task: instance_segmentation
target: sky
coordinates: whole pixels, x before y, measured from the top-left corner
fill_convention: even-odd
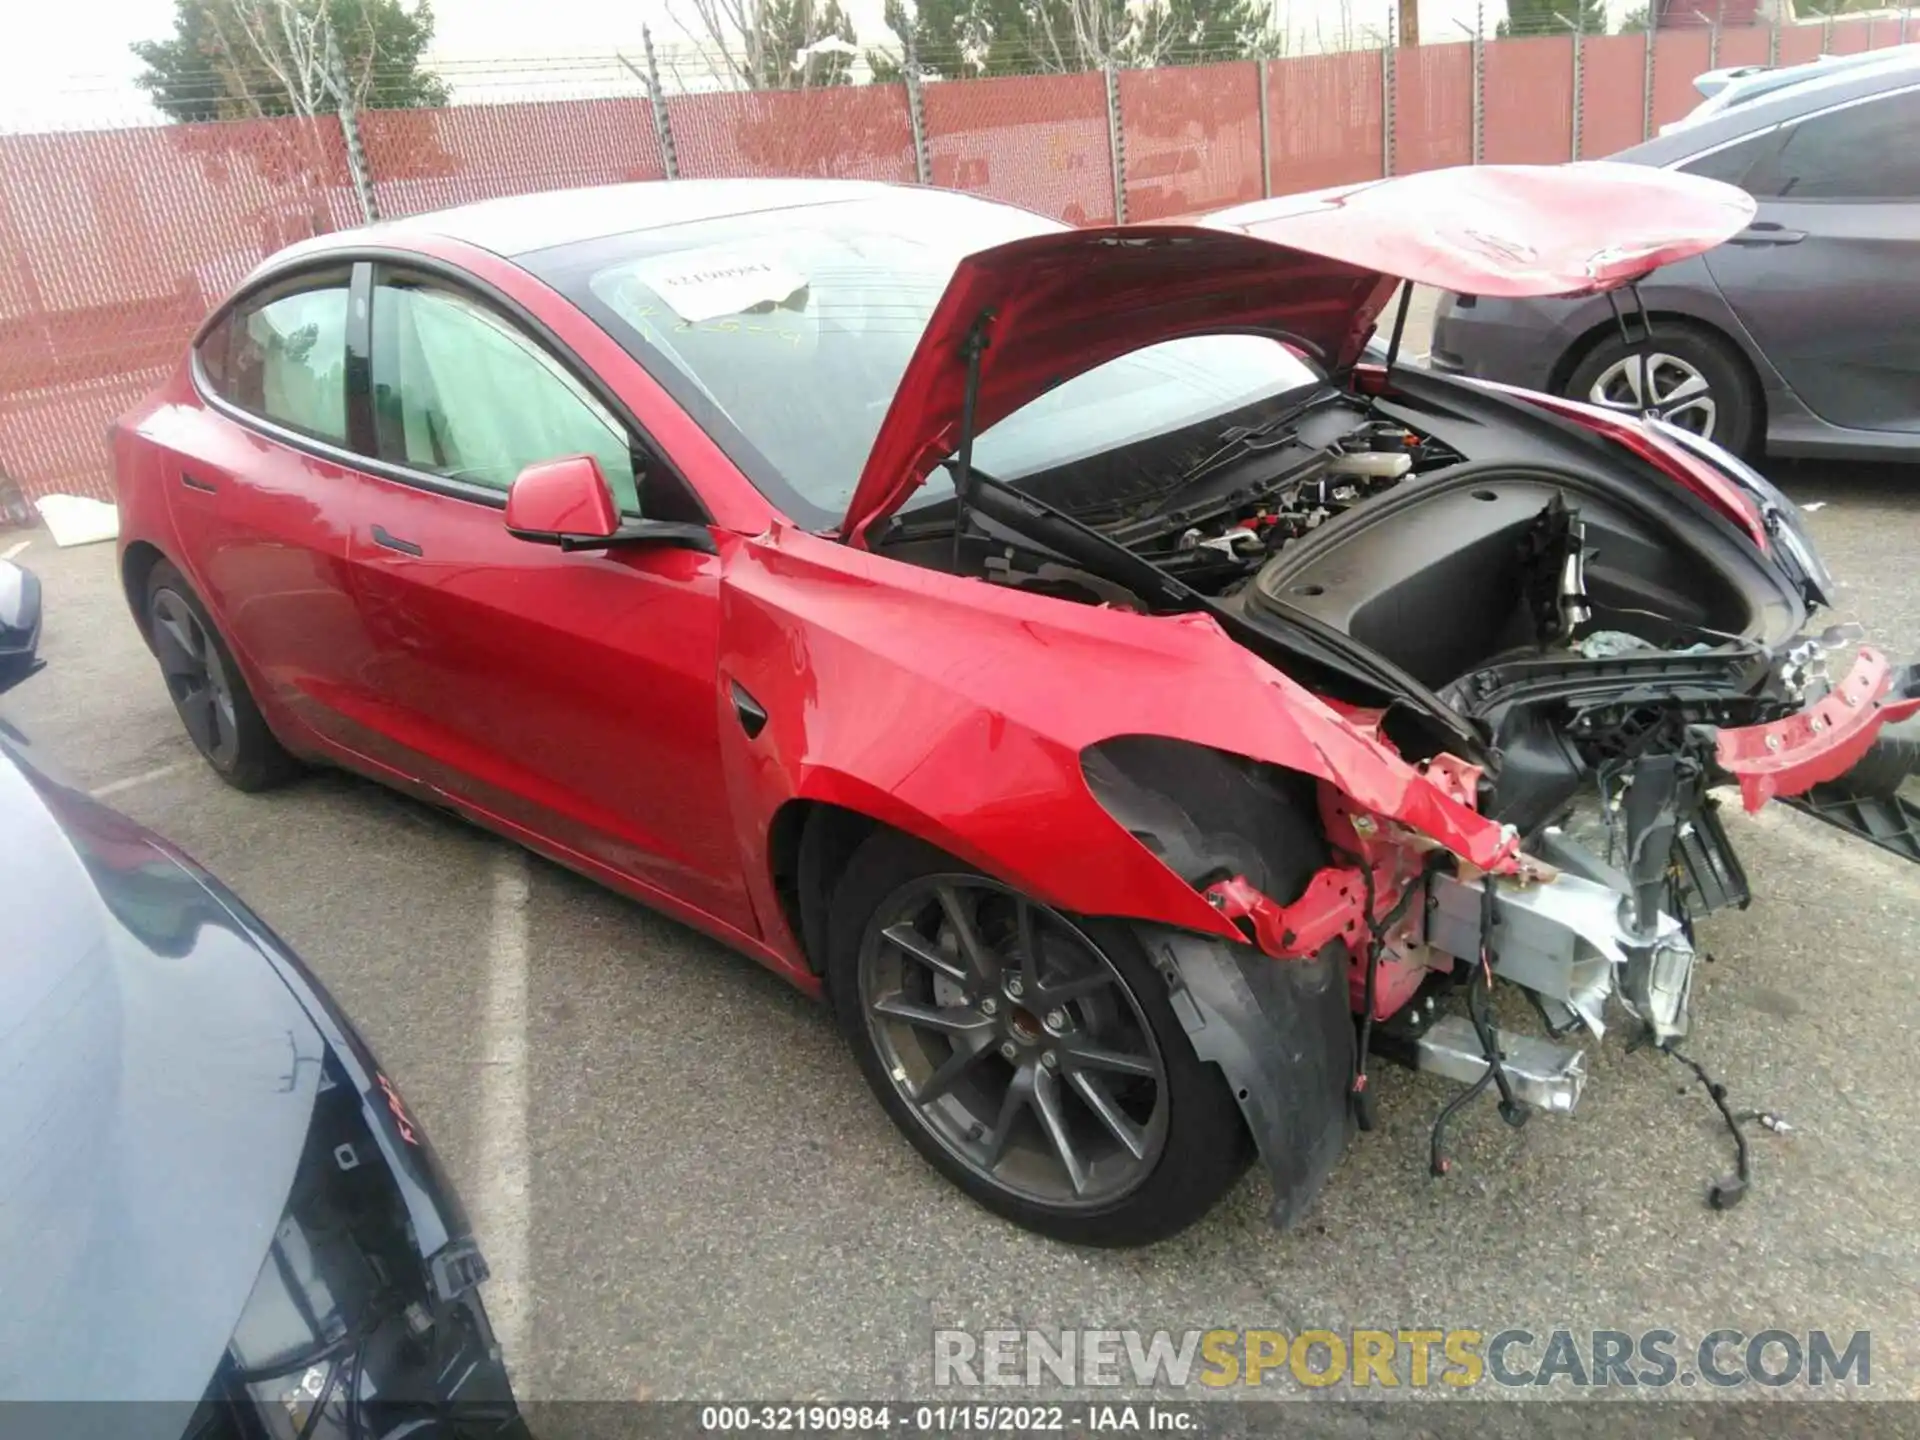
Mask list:
[[[678,19],[694,20],[684,0],[438,0],[433,58],[444,63],[457,100],[558,97],[611,73],[614,51],[639,56],[641,26],[650,24],[658,50],[687,56],[691,46]],[[172,31],[173,0],[75,0],[74,6],[20,5],[8,22],[8,44],[0,53],[0,130],[22,131],[150,122],[158,118],[132,83],[141,68],[127,48],[135,40],[163,37]],[[1305,40],[1316,27],[1332,33],[1345,24],[1381,26],[1390,0],[1280,0],[1283,21]],[[1459,38],[1474,22],[1477,0],[1419,0],[1423,33],[1429,42]],[[881,23],[882,0],[843,0],[863,44],[887,35]],[[597,56],[604,63],[593,69],[559,67],[559,59]],[[1486,0],[1488,31],[1504,12],[1504,0]]]

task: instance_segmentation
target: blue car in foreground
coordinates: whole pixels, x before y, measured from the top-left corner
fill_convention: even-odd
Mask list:
[[[400,1093],[316,978],[235,895],[159,837],[44,772],[18,733],[0,720],[0,808],[7,940],[0,984],[0,1405],[7,1435],[134,1440],[525,1436],[479,1291],[487,1272],[458,1199]],[[0,691],[38,669],[39,590],[30,574],[0,561]]]

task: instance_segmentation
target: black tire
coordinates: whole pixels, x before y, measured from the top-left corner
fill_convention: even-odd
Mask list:
[[[895,1082],[870,1026],[861,981],[863,945],[887,923],[889,900],[936,875],[995,885],[948,855],[908,837],[883,829],[869,838],[854,855],[831,897],[827,986],[837,1020],[873,1092],[904,1135],[937,1170],[984,1207],[1026,1229],[1069,1243],[1107,1247],[1143,1245],[1170,1237],[1204,1216],[1244,1171],[1253,1151],[1233,1095],[1218,1068],[1198,1059],[1166,998],[1166,986],[1128,925],[1121,922],[1081,920],[1045,910],[1049,922],[1093,941],[1132,997],[1130,1014],[1144,1020],[1163,1068],[1165,1111],[1155,1110],[1158,1150],[1139,1166],[1145,1174],[1109,1203],[1050,1205],[1000,1183],[954,1153]],[[1005,890],[1011,903],[1035,905]]]
[[[147,631],[176,709],[196,748],[220,777],[240,791],[255,792],[283,783],[301,771],[300,762],[287,752],[272,733],[230,651],[199,598],[176,567],[162,559],[155,563],[147,579],[143,610]]]
[[[1677,364],[1664,373],[1679,377],[1687,366],[1705,382],[1714,410],[1711,427],[1702,431],[1698,409],[1671,414],[1673,421],[1697,432],[1735,454],[1752,457],[1763,447],[1764,406],[1757,380],[1741,355],[1726,339],[1702,327],[1674,321],[1655,321],[1650,346],[1626,344],[1615,330],[1607,331],[1573,368],[1562,391],[1569,398],[1592,403],[1596,384],[1615,371],[1607,390],[1621,400],[1639,389],[1632,367],[1623,373],[1615,369],[1649,348],[1651,354],[1671,357]],[[1656,372],[1653,385],[1657,396],[1675,388]],[[1636,336],[1639,327],[1630,321]],[[1622,382],[1632,388],[1623,392]]]

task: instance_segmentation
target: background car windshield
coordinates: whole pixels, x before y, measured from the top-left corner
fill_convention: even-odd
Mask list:
[[[959,259],[971,252],[1064,227],[1024,211],[952,195],[906,192],[896,196],[725,219],[618,237],[532,262],[634,353],[766,493],[804,525],[825,526],[840,520],[914,348]],[[1011,480],[1228,413],[1314,378],[1307,365],[1278,342],[1253,336],[1215,336],[1171,342],[1136,352],[1069,381],[985,432],[976,444],[975,463],[988,473]],[[922,491],[921,504],[946,490],[943,475]]]

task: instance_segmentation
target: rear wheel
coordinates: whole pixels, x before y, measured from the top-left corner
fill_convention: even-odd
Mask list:
[[[904,836],[882,831],[856,852],[832,903],[829,982],[838,1019],[876,1095],[908,1139],[948,1178],[987,1208],[1039,1233],[1080,1244],[1134,1246],[1172,1235],[1203,1215],[1244,1169],[1250,1150],[1234,1099],[1218,1070],[1198,1059],[1165,998],[1167,988],[1126,924],[1075,920]]]
[[[196,595],[175,566],[163,560],[154,564],[148,578],[145,598],[148,633],[175,708],[194,746],[225,781],[243,791],[256,791],[284,781],[298,771],[300,765],[274,738],[231,654]]]
[[[1698,327],[1671,322],[1654,322],[1650,344],[1626,344],[1616,332],[1609,332],[1575,365],[1564,391],[1569,398],[1635,413],[1653,413],[1736,454],[1753,454],[1761,442],[1762,406],[1757,383],[1741,356],[1726,342]]]

